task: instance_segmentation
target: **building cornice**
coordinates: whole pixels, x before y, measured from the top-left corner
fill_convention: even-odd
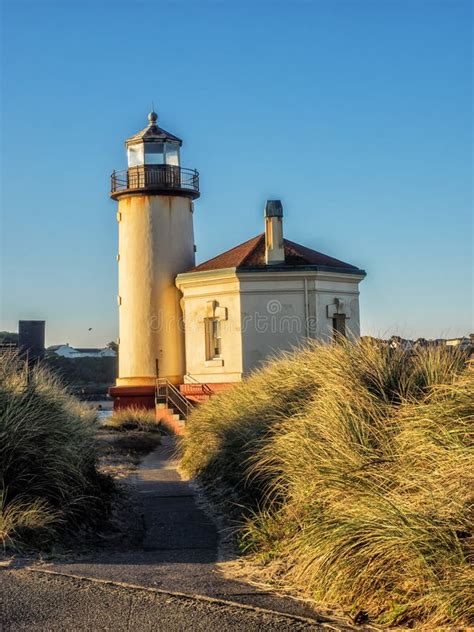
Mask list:
[[[190,272],[177,275],[176,286],[180,289],[184,286],[188,287],[198,285],[209,285],[216,282],[220,283],[226,280],[248,280],[263,281],[302,278],[318,280],[339,281],[358,283],[364,279],[366,275],[365,271],[357,269],[349,270],[324,266],[300,266],[292,268],[275,266],[263,268],[224,268],[216,270]]]
[[[224,268],[216,270],[180,273],[176,276],[175,283],[176,287],[180,289],[185,286],[188,287],[192,287],[198,285],[210,285],[216,282],[222,283],[226,281],[230,282],[238,280],[238,277],[236,273],[237,269],[234,267],[232,268]]]
[[[322,270],[306,267],[299,267],[292,270],[285,269],[271,270],[265,269],[264,271],[256,269],[237,269],[237,278],[248,281],[253,280],[258,281],[273,280],[288,280],[301,278],[302,279],[340,281],[355,283],[362,281],[365,277],[365,272],[358,270],[359,274],[339,271]]]
[[[309,272],[320,273],[332,273],[342,275],[359,276],[363,279],[366,275],[365,270],[354,268],[346,268],[334,266],[316,265],[309,265],[287,266],[289,265],[270,265],[263,268],[261,267],[247,267],[237,268],[237,272],[246,274],[259,273],[263,274],[284,273],[291,273],[300,274]]]

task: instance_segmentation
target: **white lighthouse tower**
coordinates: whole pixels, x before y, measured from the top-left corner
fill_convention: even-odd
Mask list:
[[[195,260],[193,225],[193,200],[199,197],[199,176],[198,171],[181,167],[180,156],[182,140],[158,126],[158,118],[156,112],[150,112],[147,127],[126,141],[128,170],[113,173],[111,181],[111,197],[118,202],[117,218],[119,230],[118,267],[119,273],[119,372],[116,385],[110,389],[116,408],[135,406],[153,407],[156,377],[165,378],[175,384],[182,382],[185,371],[184,332],[178,291],[175,285],[176,275],[193,267]]]

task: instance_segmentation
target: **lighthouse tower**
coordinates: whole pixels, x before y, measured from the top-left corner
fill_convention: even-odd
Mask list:
[[[193,225],[193,200],[199,197],[199,176],[198,171],[181,167],[180,156],[182,140],[159,127],[157,113],[151,112],[148,116],[148,125],[139,133],[126,140],[128,170],[113,173],[111,179],[111,197],[118,202],[117,218],[119,233],[118,261],[119,281],[118,297],[119,311],[119,371],[116,386],[109,389],[116,408],[135,406],[153,407],[156,377],[165,378],[175,384],[182,382],[185,371],[184,331],[178,291],[175,285],[176,275],[192,268],[195,263]]]

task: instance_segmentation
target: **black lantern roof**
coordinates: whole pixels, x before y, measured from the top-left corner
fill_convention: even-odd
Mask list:
[[[177,143],[181,146],[182,144],[182,140],[176,136],[159,127],[157,123],[158,117],[156,113],[153,111],[149,113],[148,118],[149,124],[142,130],[133,136],[126,140],[126,146],[147,142],[164,142],[169,141]]]

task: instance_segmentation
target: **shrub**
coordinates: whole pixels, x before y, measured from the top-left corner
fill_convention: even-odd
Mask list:
[[[39,365],[28,376],[16,355],[4,353],[0,358],[0,543],[19,546],[23,543],[44,544],[63,530],[68,531],[93,522],[104,512],[104,496],[110,489],[110,482],[97,472],[95,440],[96,419],[94,413],[71,396],[58,380]]]
[[[92,392],[107,393],[107,387],[112,385],[115,381],[117,373],[117,357],[98,357],[68,358],[56,355],[52,353],[46,355],[44,362],[45,366],[51,371],[59,375],[61,379],[69,388],[75,392]]]
[[[156,420],[154,411],[136,407],[116,410],[112,415],[108,417],[103,427],[109,429],[121,431],[131,430],[160,432],[161,427],[160,422]]]
[[[211,486],[214,475],[237,494],[238,502],[244,505],[245,524],[239,536],[242,548],[271,560],[270,571],[320,601],[341,604],[356,613],[363,610],[382,623],[424,622],[428,625],[468,625],[472,615],[471,585],[473,480],[472,436],[474,373],[465,366],[465,356],[446,348],[421,348],[410,353],[367,341],[324,347],[320,345],[275,362],[234,389],[203,406],[191,418],[184,446],[184,464]],[[243,426],[245,433],[238,452],[231,453]]]

